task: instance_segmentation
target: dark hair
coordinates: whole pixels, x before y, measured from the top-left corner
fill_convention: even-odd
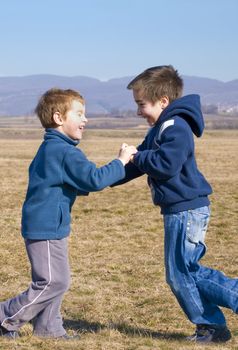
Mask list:
[[[182,96],[183,88],[183,81],[176,70],[174,69],[172,65],[165,65],[161,66],[157,66],[153,67],[147,69],[137,76],[128,84],[127,89],[140,90],[144,98],[154,103],[163,97],[167,96],[170,102]]]

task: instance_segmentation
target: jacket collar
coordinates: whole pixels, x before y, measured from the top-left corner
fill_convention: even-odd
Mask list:
[[[79,140],[74,140],[70,138],[64,134],[53,128],[46,128],[46,131],[44,136],[44,140],[55,139],[55,138],[64,140],[66,142],[70,144],[75,146],[79,144]]]

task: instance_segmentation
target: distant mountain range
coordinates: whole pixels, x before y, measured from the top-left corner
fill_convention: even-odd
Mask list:
[[[34,108],[41,94],[50,88],[55,87],[77,89],[86,99],[87,113],[92,114],[116,114],[131,110],[135,110],[136,106],[133,101],[131,91],[126,89],[127,84],[134,77],[125,77],[102,81],[94,78],[83,76],[68,77],[52,75],[30,75],[32,76],[14,77],[0,77],[0,116],[8,116],[29,115],[33,114]],[[184,94],[196,93],[200,94],[203,105],[207,105],[238,106],[238,79],[227,82],[223,82],[218,80],[198,77],[187,76],[183,76],[184,82]]]

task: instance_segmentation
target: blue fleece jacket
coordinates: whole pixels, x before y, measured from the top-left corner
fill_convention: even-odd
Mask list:
[[[212,188],[198,169],[195,158],[193,133],[198,137],[202,135],[204,128],[204,122],[200,104],[200,99],[198,95],[187,95],[172,102],[164,109],[155,125],[149,131],[143,142],[138,148],[138,152],[134,158],[134,164],[130,163],[126,166],[126,177],[117,184],[121,184],[144,174],[148,174],[148,183],[151,189],[152,197],[154,204],[160,206],[162,214],[174,213],[209,205],[208,195],[212,192]]]
[[[87,159],[83,152],[75,146],[79,143],[71,139],[54,129],[46,129],[44,140],[39,149],[29,168],[29,183],[25,201],[23,205],[22,214],[22,234],[24,238],[36,240],[60,239],[69,235],[70,231],[70,212],[77,195],[86,195],[90,192],[99,191],[117,181],[122,179],[125,175],[125,169],[122,163],[119,159],[115,159],[107,165],[97,168],[95,164]]]

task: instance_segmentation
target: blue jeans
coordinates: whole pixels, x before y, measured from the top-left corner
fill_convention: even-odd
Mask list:
[[[209,207],[203,207],[197,209],[171,214],[164,215],[165,243],[165,258],[166,280],[179,303],[181,307],[191,322],[198,324],[225,325],[226,321],[224,315],[217,305],[227,307],[238,313],[238,279],[232,279],[225,276],[222,272],[200,265],[199,261],[204,255],[206,251],[205,237],[210,216],[210,211]]]

